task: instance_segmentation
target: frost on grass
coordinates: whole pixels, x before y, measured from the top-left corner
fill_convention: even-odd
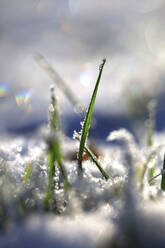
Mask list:
[[[113,132],[108,136],[109,146],[100,146],[102,155],[100,161],[103,167],[113,179],[106,181],[90,159],[83,161],[84,174],[80,179],[77,174],[77,162],[66,157],[64,161],[67,174],[72,189],[68,192],[64,191],[62,176],[59,168],[56,167],[54,178],[53,200],[56,204],[56,210],[49,213],[44,211],[43,205],[48,177],[46,153],[47,154],[45,143],[42,141],[36,142],[33,140],[26,141],[23,139],[10,142],[1,142],[0,147],[0,229],[1,235],[0,237],[1,247],[32,247],[36,246],[45,247],[104,247],[136,247],[135,240],[138,248],[147,246],[154,247],[163,245],[165,241],[164,235],[165,221],[162,217],[165,213],[163,206],[165,201],[164,194],[160,188],[160,178],[155,179],[153,186],[149,184],[147,171],[154,162],[155,166],[155,173],[159,172],[162,167],[162,152],[165,145],[157,145],[157,141],[161,144],[160,137],[155,137],[155,146],[147,148],[141,144],[137,144],[133,136],[126,130],[123,129]],[[76,141],[65,139],[61,146],[67,152],[76,151]],[[31,170],[26,182],[24,180],[26,169],[30,163]],[[122,146],[115,145],[110,142],[117,139]],[[155,232],[155,226],[158,231],[160,227],[160,232]]]

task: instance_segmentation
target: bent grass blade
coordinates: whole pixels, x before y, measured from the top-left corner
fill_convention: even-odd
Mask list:
[[[98,168],[102,175],[107,181],[110,177],[107,173],[102,167],[100,163],[95,155],[90,149],[91,148],[88,148],[85,144],[84,149],[89,155],[91,159],[95,164],[97,168]],[[74,138],[78,140],[79,142],[80,140],[80,139],[79,135],[74,134]],[[113,180],[112,177],[111,179]]]
[[[84,148],[87,152],[91,158],[93,162],[94,162],[104,178],[105,178],[107,181],[110,177],[102,167],[100,163],[97,158],[90,149],[86,146],[84,146]]]

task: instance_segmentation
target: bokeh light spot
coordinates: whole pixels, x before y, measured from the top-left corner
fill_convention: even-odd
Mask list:
[[[7,94],[8,88],[7,84],[3,84],[5,83],[1,84],[0,85],[0,98],[5,97]]]
[[[31,96],[31,91],[24,91],[19,93],[15,96],[15,97],[17,105],[20,106],[27,106],[28,103]]]
[[[80,75],[80,80],[81,84],[85,86],[85,87],[89,87],[90,83],[92,82],[93,76],[93,71],[91,67],[91,63],[87,63],[83,65],[83,67],[82,71]]]

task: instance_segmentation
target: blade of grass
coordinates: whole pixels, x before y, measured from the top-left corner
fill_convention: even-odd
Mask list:
[[[147,146],[149,147],[153,146],[154,142],[154,138],[155,122],[155,114],[156,102],[155,100],[151,100],[148,104],[147,109],[148,109],[148,113],[147,128]]]
[[[55,166],[54,161],[55,163],[55,158],[54,147],[53,142],[49,141],[48,144],[48,149],[47,153],[48,159],[48,184],[46,190],[44,204],[44,209],[48,211],[48,209],[49,211],[51,207],[51,203],[53,196],[53,191],[55,184],[54,178],[55,174]]]
[[[163,174],[161,173],[158,174],[150,179],[149,182],[149,184],[154,180],[161,175]]]
[[[89,129],[92,115],[94,106],[97,93],[99,84],[100,82],[101,77],[104,65],[106,61],[106,59],[103,59],[102,64],[101,64],[99,69],[99,73],[95,86],[91,100],[85,119],[82,130],[82,133],[80,141],[78,156],[78,160],[79,172],[82,172],[82,165],[83,153],[85,144]]]
[[[163,167],[162,171],[161,175],[162,173],[161,187],[162,190],[165,191],[165,172],[164,174],[165,166],[165,156],[164,154]]]
[[[156,102],[155,100],[151,100],[148,104],[147,109],[148,109],[148,113],[147,128],[147,145],[148,147],[152,147],[154,143],[154,138],[155,122],[155,114]],[[154,162],[156,161],[153,161],[152,166],[153,167],[149,168],[148,173],[148,181],[153,184],[155,183],[153,182],[155,181],[151,180],[154,176],[155,170],[155,164]]]
[[[26,186],[30,178],[32,166],[31,160],[30,162],[28,162],[26,167],[25,172],[23,179],[23,182],[25,186]]]
[[[54,175],[55,177],[55,162],[56,158],[55,149],[56,149],[55,142],[56,142],[55,135],[60,129],[60,123],[57,108],[56,100],[54,94],[54,87],[51,86],[50,91],[51,89],[51,102],[49,108],[49,124],[50,136],[48,140],[47,141],[47,149],[48,167],[48,184],[46,189],[44,205],[44,209],[46,210],[50,210],[53,197],[53,190],[55,186]]]
[[[100,163],[97,158],[90,149],[86,146],[84,146],[84,148],[87,152],[91,158],[93,162],[94,162],[104,178],[105,178],[107,181],[110,177],[102,167]]]
[[[58,137],[54,140],[53,145],[53,149],[55,157],[55,161],[57,162],[57,166],[58,165],[63,179],[64,185],[64,190],[66,190],[66,191],[71,189],[70,183],[69,183],[67,175],[63,162],[63,158],[60,142],[59,138]]]
[[[76,110],[79,113],[84,117],[85,115],[85,108],[81,102],[77,98],[74,94],[70,88],[61,77],[55,70],[46,60],[41,54],[36,54],[34,57],[36,61],[40,66],[43,70],[44,69],[49,76],[55,83],[60,89]]]
[[[94,153],[86,146],[84,146],[84,150],[88,153],[90,157],[97,167],[101,173],[103,177],[107,180],[111,177],[107,174],[107,173],[102,167],[100,163]],[[74,139],[78,139],[76,140],[80,141],[80,137],[78,133],[74,132]]]
[[[60,136],[60,131],[61,129],[60,124],[60,120],[58,112],[58,109],[54,93],[54,87],[51,88],[52,95],[51,95],[53,110],[52,108],[53,112],[50,115],[50,122],[51,127],[56,133],[56,134],[53,141],[53,149],[55,160],[56,160],[61,172],[63,178],[64,184],[65,191],[66,189],[67,191],[70,187],[70,185],[68,181],[66,172],[65,168],[63,164],[63,155],[61,147]]]
[[[54,178],[55,174],[55,163],[57,163],[60,169],[64,183],[64,190],[66,190],[70,189],[70,185],[68,181],[67,176],[64,165],[63,164],[63,157],[60,140],[60,120],[59,116],[58,109],[54,93],[54,88],[52,85],[51,90],[51,102],[49,110],[49,122],[50,136],[47,142],[48,144],[48,152],[47,150],[48,158],[48,185],[46,190],[44,206],[45,210],[49,210],[51,208],[51,204],[53,197],[53,191],[55,187],[55,182]]]
[[[145,163],[141,165],[144,165],[142,166],[141,179],[140,178],[141,184],[140,182],[141,186],[140,185],[141,189],[141,191],[144,187],[145,182],[144,180],[145,174],[148,173],[148,166],[150,163],[154,163],[155,165],[154,159],[156,162],[156,159],[158,152],[163,146],[161,145],[160,144],[157,148],[152,151],[151,152],[148,157]],[[148,179],[149,184],[151,180],[152,183],[152,176],[149,181]]]

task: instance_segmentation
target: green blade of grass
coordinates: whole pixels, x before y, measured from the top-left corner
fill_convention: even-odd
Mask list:
[[[97,158],[90,149],[86,146],[84,146],[84,148],[87,152],[91,158],[93,162],[94,162],[104,178],[105,178],[107,181],[110,177],[102,167],[100,163]]]
[[[149,182],[149,184],[151,184],[153,180],[154,180],[158,177],[162,175],[162,173],[160,173],[150,179]]]
[[[26,167],[25,172],[23,179],[23,182],[25,186],[26,186],[30,178],[32,166],[32,163],[30,162],[28,162]]]
[[[50,132],[49,136],[50,136],[48,140],[47,141],[47,150],[48,170],[48,183],[45,194],[44,207],[44,209],[48,211],[49,210],[51,209],[51,204],[53,197],[53,190],[55,186],[54,175],[55,177],[55,166],[56,156],[55,151],[56,147],[55,142],[56,144],[56,140],[55,136],[56,132],[59,132],[60,128],[60,124],[59,117],[58,113],[56,100],[54,94],[54,87],[52,86],[50,87],[51,95],[51,100],[49,108],[49,132]]]
[[[64,188],[66,191],[72,188],[71,187],[71,186],[68,180],[67,174],[63,163],[63,159],[62,152],[61,148],[60,141],[58,138],[58,136],[54,141],[54,145],[53,149],[55,157],[55,161],[56,161],[59,167],[63,180],[64,184]]]
[[[149,169],[148,174],[148,181],[151,182],[149,183],[153,185],[155,183],[153,182],[155,181],[151,180],[154,176],[155,169],[153,168],[155,167],[153,167]]]
[[[48,149],[47,153],[48,159],[48,184],[46,190],[44,204],[44,209],[48,211],[49,209],[50,211],[51,201],[53,197],[52,194],[53,194],[53,190],[54,186],[55,183],[53,179],[55,175],[55,164],[54,166],[55,159],[54,146],[53,142],[48,142]]]
[[[151,100],[148,104],[147,109],[148,109],[148,113],[147,128],[147,146],[149,147],[153,146],[154,142],[154,138],[155,122],[155,114],[156,102],[155,100]]]
[[[59,167],[63,180],[64,186],[64,190],[67,191],[71,189],[70,183],[69,183],[64,165],[63,164],[63,157],[61,152],[60,141],[59,142],[58,138],[54,138],[53,140],[48,142],[49,147],[48,150],[48,185],[46,191],[45,197],[44,208],[46,210],[50,210],[53,197],[53,191],[55,187],[55,183],[56,183],[54,179],[55,173],[55,163],[56,165],[56,162]],[[55,204],[56,206],[56,203]]]
[[[147,128],[147,145],[148,147],[152,147],[154,143],[154,139],[155,123],[155,112],[156,104],[155,100],[151,100],[148,104],[147,109],[148,109],[148,113]],[[153,185],[155,181],[151,180],[154,176],[155,170],[155,165],[154,162],[151,168],[149,168],[148,173],[148,179]]]
[[[77,98],[70,88],[61,77],[55,70],[46,60],[41,54],[36,54],[34,57],[35,59],[42,69],[44,69],[49,76],[55,83],[60,89],[64,94],[66,97],[76,110],[79,113],[84,117],[85,115],[85,108],[81,102]]]
[[[53,84],[50,88],[51,94],[51,102],[49,108],[49,125],[50,131],[53,135],[54,134],[60,131],[61,127],[60,122],[59,112],[56,99],[54,93],[54,88]]]
[[[80,141],[78,156],[78,161],[79,171],[82,171],[82,164],[83,154],[85,143],[88,133],[90,125],[92,115],[94,106],[97,93],[99,84],[100,82],[101,77],[104,65],[106,61],[106,59],[103,59],[102,64],[101,64],[99,69],[99,73],[95,86],[89,107],[85,119],[82,130],[82,133]]]
[[[55,163],[57,163],[60,169],[62,176],[64,184],[64,190],[68,190],[70,187],[70,185],[68,181],[67,176],[64,165],[63,164],[63,156],[61,147],[60,136],[61,127],[57,104],[56,99],[54,93],[54,88],[52,85],[51,90],[51,101],[49,111],[49,127],[50,133],[49,137],[47,141],[48,145],[47,151],[48,159],[48,183],[45,195],[44,208],[46,210],[50,210],[51,208],[51,202],[53,202],[53,191],[55,187],[55,182],[54,178],[55,174]]]
[[[90,157],[97,167],[101,173],[103,177],[107,180],[111,177],[107,174],[107,173],[102,167],[96,156],[94,154],[87,146],[84,146],[84,150],[88,153]],[[74,138],[78,140],[79,142],[80,140],[80,138],[78,134],[77,135],[75,131],[74,136]]]
[[[164,192],[165,190],[165,174],[162,170],[162,177],[161,184],[161,188]],[[164,154],[163,166],[163,170],[165,170],[165,156]]]

